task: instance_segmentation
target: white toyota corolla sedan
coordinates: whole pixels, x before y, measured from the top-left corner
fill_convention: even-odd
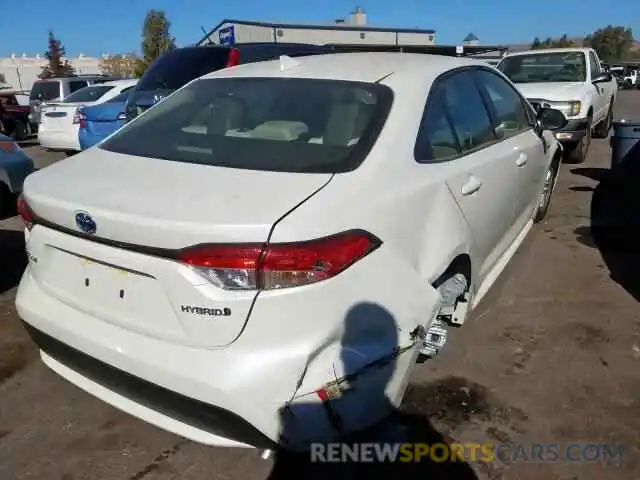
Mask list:
[[[538,116],[507,78],[484,62],[452,57],[394,53],[344,53],[249,64],[218,71],[190,83],[95,147],[28,176],[19,202],[29,259],[17,296],[17,310],[41,350],[43,361],[62,377],[121,410],[190,439],[212,445],[304,448],[311,441],[329,441],[377,422],[402,401],[408,379],[420,354],[432,356],[442,347],[450,324],[462,324],[496,279],[534,224],[546,214],[562,151],[549,130],[564,126],[564,116],[555,110],[542,110]]]

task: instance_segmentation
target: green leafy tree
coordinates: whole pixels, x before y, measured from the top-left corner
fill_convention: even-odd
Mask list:
[[[619,26],[609,25],[605,27],[597,30],[585,38],[585,44],[596,50],[600,58],[606,62],[614,62],[622,59],[628,55],[630,49],[633,44],[633,36],[632,29]]]
[[[538,37],[535,37],[531,45],[530,49],[534,50],[539,49],[541,48],[542,44],[542,43]]]
[[[64,59],[65,54],[65,50],[60,40],[56,39],[52,31],[49,31],[48,38],[48,49],[44,55],[48,62],[45,66],[43,66],[39,77],[43,79],[55,76],[73,75],[75,71],[72,65],[68,61]]]
[[[171,23],[167,18],[165,12],[161,10],[151,10],[147,12],[144,22],[142,37],[142,57],[137,61],[134,73],[137,78],[141,77],[150,65],[161,55],[176,48],[175,45],[175,40],[169,33]]]

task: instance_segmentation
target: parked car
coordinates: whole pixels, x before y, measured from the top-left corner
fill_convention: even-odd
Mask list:
[[[215,45],[183,47],[164,54],[153,63],[141,78],[139,83],[128,100],[125,110],[127,121],[132,119],[190,81],[210,72],[236,65],[275,59],[282,55],[295,56],[330,53],[334,52],[334,47],[317,45],[292,43],[246,43],[230,47]]]
[[[346,53],[282,59],[216,71],[186,85],[91,149],[29,176],[19,203],[30,261],[17,292],[16,307],[50,368],[79,387],[130,414],[185,437],[211,445],[308,447],[308,441],[331,441],[381,420],[401,399],[420,352],[433,356],[442,346],[449,324],[464,324],[535,223],[545,217],[561,159],[561,147],[549,129],[562,128],[567,120],[556,110],[541,108],[538,114],[505,76],[482,61],[433,55],[386,53]]]
[[[9,206],[15,206],[15,198],[22,190],[24,181],[27,176],[34,171],[34,162],[18,145],[13,139],[0,133],[0,216],[6,212]]]
[[[20,93],[11,91],[0,91],[0,122],[5,133],[15,140],[20,141],[25,139],[32,134],[30,126],[29,117],[30,110],[29,106],[21,105],[19,101]]]
[[[81,89],[89,85],[115,80],[117,78],[103,75],[75,75],[67,77],[56,77],[39,80],[34,83],[30,92],[30,112],[31,130],[36,133],[40,122],[40,111],[42,103],[60,100]]]
[[[79,115],[80,119],[79,128],[79,143],[82,150],[89,148],[98,143],[116,131],[125,124],[125,120],[124,107],[130,92],[127,91],[103,103],[91,106],[83,107],[79,108]]]
[[[56,150],[70,152],[76,152],[81,150],[79,139],[79,131],[83,118],[79,110],[83,107],[100,104],[118,96],[122,93],[127,92],[134,88],[137,80],[119,80],[88,86],[75,92],[65,98],[60,102],[50,102],[42,106],[42,113],[40,126],[38,132],[38,140],[41,146],[50,150]]]
[[[615,100],[618,90],[616,80],[611,73],[603,70],[597,53],[592,48],[562,48],[559,49],[536,50],[507,54],[496,67],[507,75],[518,87],[533,105],[551,107],[562,111],[568,120],[567,126],[556,133],[556,138],[563,143],[567,155],[567,159],[574,163],[581,163],[586,159],[592,136],[596,138],[607,138],[612,123]]]

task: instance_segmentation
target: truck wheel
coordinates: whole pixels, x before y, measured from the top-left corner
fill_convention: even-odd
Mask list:
[[[11,133],[11,138],[15,141],[22,141],[26,139],[27,137],[27,131],[26,127],[23,123],[19,122],[15,122],[14,127]]]
[[[613,121],[613,102],[611,102],[609,106],[606,118],[597,125],[594,129],[593,134],[593,138],[597,138],[599,139],[603,138],[607,138]]]
[[[567,160],[568,158],[569,163],[579,164],[584,162],[587,156],[591,141],[592,130],[591,125],[591,118],[590,118],[587,126],[585,134],[578,144],[574,147],[568,151]]]

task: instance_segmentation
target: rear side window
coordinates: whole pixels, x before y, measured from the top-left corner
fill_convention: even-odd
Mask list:
[[[114,152],[174,161],[254,170],[320,173],[335,173],[353,170],[363,161],[376,139],[387,117],[394,93],[387,87],[377,84],[309,79],[265,78],[221,78],[200,80],[173,94],[134,120],[99,147]]]
[[[38,81],[33,84],[30,94],[30,100],[48,101],[57,98],[61,95],[60,90],[60,81]]]
[[[144,91],[160,89],[175,90],[195,79],[210,72],[225,68],[228,59],[229,49],[221,47],[195,47],[175,50],[164,54],[153,63],[138,83],[137,90]]]
[[[436,87],[431,93],[431,100],[428,104],[424,114],[414,152],[415,159],[421,163],[430,163],[446,161],[456,157],[460,154],[457,138],[451,124],[450,120],[444,107],[442,93],[440,87]]]
[[[109,91],[114,88],[113,86],[97,85],[88,86],[77,91],[71,94],[64,99],[65,102],[90,102],[98,100]]]
[[[118,95],[110,99],[106,102],[104,103],[125,103],[127,100],[129,96],[130,92],[129,93],[130,88],[129,88],[124,91]]]

